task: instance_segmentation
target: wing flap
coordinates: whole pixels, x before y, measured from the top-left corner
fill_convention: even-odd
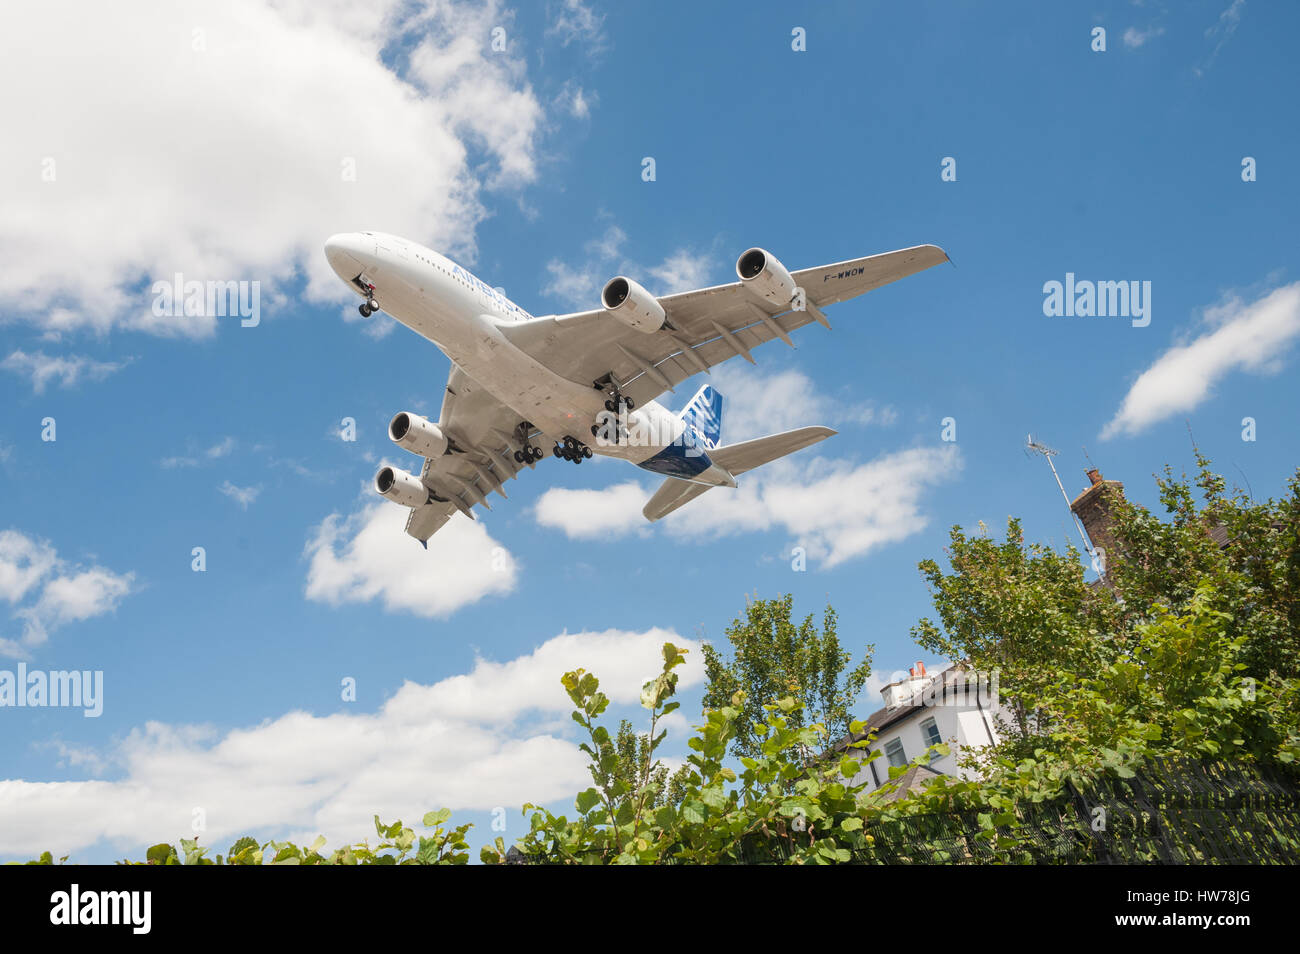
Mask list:
[[[407,534],[423,542],[427,542],[449,519],[454,509],[452,505],[448,503],[434,502],[421,507],[414,508],[410,510],[406,527]]]

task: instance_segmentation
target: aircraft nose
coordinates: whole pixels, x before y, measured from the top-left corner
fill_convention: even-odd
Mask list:
[[[360,233],[340,233],[330,237],[325,243],[324,249],[328,262],[336,273],[349,282],[365,268],[367,261],[374,256],[366,251],[367,237]],[[374,242],[369,240],[369,252],[373,254]]]

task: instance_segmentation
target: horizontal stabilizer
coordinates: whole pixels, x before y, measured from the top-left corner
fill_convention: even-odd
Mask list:
[[[821,426],[810,426],[719,448],[709,452],[709,458],[716,464],[736,476],[819,442],[836,434],[834,430]]]
[[[835,434],[835,430],[820,426],[811,426],[715,449],[709,452],[709,459],[716,465],[729,472],[733,477],[817,443]],[[668,477],[643,508],[643,515],[650,521],[658,520],[704,493],[714,485]]]

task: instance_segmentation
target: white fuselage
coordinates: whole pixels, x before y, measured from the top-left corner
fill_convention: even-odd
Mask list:
[[[416,243],[383,233],[365,232],[333,236],[325,245],[331,268],[364,298],[373,298],[384,312],[435,344],[455,364],[517,414],[557,441],[569,436],[590,447],[594,453],[641,464],[681,438],[686,425],[676,415],[652,400],[628,414],[627,427],[650,439],[613,442],[593,438],[591,428],[605,412],[606,393],[589,382],[573,382],[558,375],[506,340],[499,329],[504,324],[530,320],[534,317],[447,257]],[[703,482],[734,483],[727,474],[702,474],[695,478]]]

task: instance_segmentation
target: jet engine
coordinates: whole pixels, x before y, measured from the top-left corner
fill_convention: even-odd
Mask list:
[[[402,448],[427,458],[435,458],[444,454],[448,447],[448,439],[438,425],[417,414],[406,412],[401,412],[394,416],[389,425],[389,437]]]
[[[607,282],[602,291],[601,299],[603,307],[618,320],[642,333],[652,333],[661,329],[666,321],[666,312],[655,297],[637,283],[623,276],[618,276]]]
[[[401,469],[389,466],[385,466],[378,471],[375,480],[376,491],[389,500],[407,507],[419,507],[428,502],[431,494],[428,488],[415,476]]]
[[[736,271],[743,284],[759,297],[783,309],[788,308],[795,295],[796,284],[790,273],[775,256],[763,249],[755,247],[744,252],[737,260]]]

